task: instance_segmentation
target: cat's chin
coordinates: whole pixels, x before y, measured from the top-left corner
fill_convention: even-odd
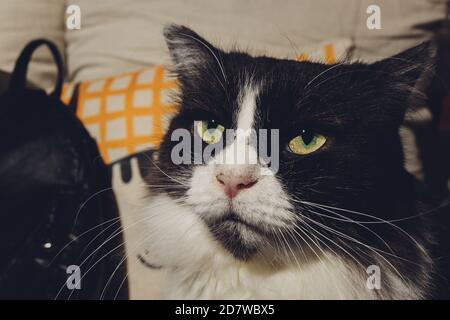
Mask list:
[[[206,222],[211,232],[217,241],[219,241],[223,246],[226,249],[237,259],[246,261],[253,257],[259,250],[261,246],[268,241],[268,234],[258,226],[247,222],[243,220],[233,213],[229,213],[220,219],[213,221],[208,221]]]

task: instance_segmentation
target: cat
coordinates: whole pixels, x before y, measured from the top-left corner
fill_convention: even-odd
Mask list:
[[[436,240],[432,223],[418,197],[415,180],[405,171],[399,129],[410,101],[418,93],[413,87],[425,70],[431,67],[431,44],[425,43],[386,59],[373,63],[339,63],[331,65],[273,58],[219,49],[186,26],[170,25],[163,30],[180,88],[176,101],[181,109],[171,122],[146,181],[149,186],[149,197],[142,215],[146,230],[145,247],[156,259],[151,262],[167,270],[166,299],[422,299],[431,297],[438,272],[433,256]],[[224,146],[201,163],[175,163],[173,150],[179,142],[173,135],[178,130],[191,133],[192,140],[201,137],[203,149],[220,142]],[[268,171],[268,164],[259,160],[258,151],[245,133],[249,130],[269,129],[278,131],[278,149],[266,148],[279,154],[277,170]],[[231,150],[248,153],[249,158],[243,164],[218,162]],[[244,133],[227,136],[226,129],[241,129]],[[182,158],[192,159],[196,154],[182,151]]]

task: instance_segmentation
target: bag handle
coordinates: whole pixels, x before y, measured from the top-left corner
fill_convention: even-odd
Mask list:
[[[16,62],[14,70],[10,79],[9,90],[12,91],[19,91],[25,89],[26,85],[26,77],[29,63],[32,55],[36,49],[42,45],[46,45],[49,49],[53,57],[57,67],[57,77],[55,87],[51,95],[59,99],[61,94],[63,83],[63,65],[62,58],[60,54],[58,49],[54,43],[46,39],[37,39],[32,41],[25,46]]]

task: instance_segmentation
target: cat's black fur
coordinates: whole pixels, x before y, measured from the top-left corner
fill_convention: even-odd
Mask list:
[[[367,223],[359,224],[346,222],[326,210],[295,204],[312,219],[361,241],[361,244],[341,238],[326,230],[321,231],[340,245],[345,242],[354,248],[353,255],[365,265],[380,260],[379,254],[368,249],[363,243],[379,249],[384,258],[397,269],[408,282],[413,282],[424,292],[423,297],[431,298],[445,275],[432,261],[438,257],[439,238],[433,227],[433,215],[422,214],[431,209],[421,203],[415,180],[404,168],[404,159],[399,132],[406,110],[415,95],[414,85],[424,71],[431,67],[430,44],[426,43],[374,64],[357,63],[328,65],[319,63],[282,60],[266,57],[254,57],[242,52],[225,52],[216,48],[187,27],[171,26],[165,33],[175,64],[175,69],[180,85],[180,111],[173,120],[161,147],[157,164],[149,177],[152,184],[167,186],[152,191],[166,193],[175,199],[184,196],[187,189],[168,186],[173,182],[162,171],[174,177],[188,173],[191,165],[174,165],[171,160],[171,151],[175,143],[170,140],[170,133],[177,128],[192,129],[193,120],[215,119],[229,129],[235,122],[238,90],[244,76],[251,75],[252,79],[263,84],[257,103],[259,115],[256,128],[280,129],[280,166],[277,176],[288,194],[297,199],[355,211],[377,217],[363,216],[342,210],[336,212],[344,217]],[[321,150],[306,156],[296,156],[283,148],[303,128],[326,135],[329,139]],[[239,242],[233,250],[237,258],[245,259],[253,254],[252,248],[239,247]],[[341,247],[328,243],[337,252],[346,255]],[[380,219],[394,221],[396,228],[390,223],[380,223]],[[417,243],[425,249],[426,254],[418,248]],[[322,216],[312,213],[307,210],[319,212]]]

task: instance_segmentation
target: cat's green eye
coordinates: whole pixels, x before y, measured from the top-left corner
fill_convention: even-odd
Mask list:
[[[298,136],[297,136],[290,141],[288,145],[290,152],[300,155],[306,155],[314,152],[320,149],[326,142],[327,138],[320,134],[311,133],[305,130]]]
[[[209,144],[213,144],[219,142],[225,130],[224,126],[223,126],[219,124],[214,120],[209,120],[211,121],[195,121],[194,125],[198,135],[200,136],[205,143]]]

